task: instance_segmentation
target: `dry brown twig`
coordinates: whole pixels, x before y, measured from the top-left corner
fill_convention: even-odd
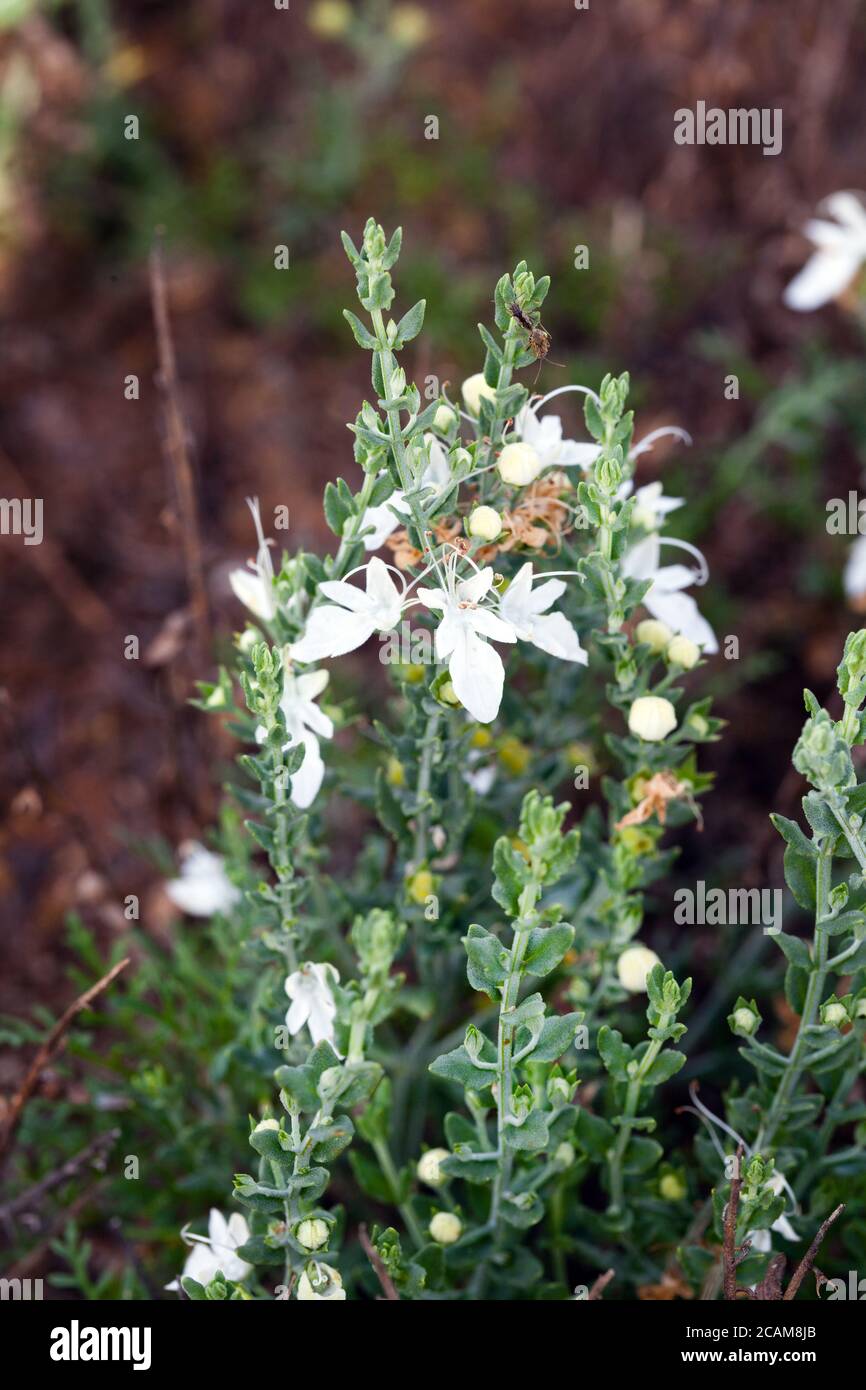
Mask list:
[[[614,1268],[609,1268],[595,1280],[590,1290],[586,1301],[600,1301],[602,1297],[604,1290],[614,1277],[615,1273]]]
[[[35,1088],[42,1072],[61,1047],[66,1033],[74,1018],[85,1009],[111,984],[130,962],[130,958],[126,957],[120,961],[104,976],[75,1000],[54,1025],[39,1048],[20,1088],[10,1103],[7,1120],[0,1136],[0,1172],[7,1159],[10,1147],[26,1104]]]
[[[151,298],[159,365],[159,384],[164,397],[165,419],[164,443],[166,456],[174,479],[179,507],[186,572],[195,629],[202,642],[207,638],[209,617],[193,471],[189,449],[188,434],[182,407],[174,343],[171,327],[163,253],[163,232],[158,228],[150,257],[150,276]]]
[[[366,1225],[362,1223],[359,1228],[359,1240],[376,1274],[383,1292],[386,1301],[400,1301],[399,1296],[382,1258],[376,1250],[369,1238]]]
[[[120,1131],[117,1127],[98,1135],[82,1149],[31,1187],[0,1207],[0,1222],[9,1223],[17,1216],[35,1208],[46,1194],[79,1174],[82,1169],[90,1165],[99,1170],[104,1168],[108,1153],[118,1139]]]

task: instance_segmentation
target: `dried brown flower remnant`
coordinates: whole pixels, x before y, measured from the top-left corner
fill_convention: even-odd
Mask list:
[[[678,780],[671,771],[663,771],[655,774],[645,782],[642,797],[638,804],[617,823],[615,828],[619,830],[627,826],[642,824],[655,814],[662,826],[666,823],[667,806],[670,801],[677,799],[684,799],[695,814],[699,829],[704,828],[699,807],[692,796],[690,783]]]

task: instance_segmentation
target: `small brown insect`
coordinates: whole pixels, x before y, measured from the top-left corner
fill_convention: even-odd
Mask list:
[[[529,334],[529,347],[536,359],[542,361],[547,357],[551,343],[551,336],[543,326],[539,319],[536,323],[532,322],[516,301],[509,304],[509,312]]]
[[[547,359],[552,339],[550,334],[544,327],[539,319],[534,324],[517,302],[513,300],[508,307],[510,313],[529,335],[528,346],[539,365],[535,379],[536,383],[542,366]],[[558,363],[553,363],[551,358],[552,365],[562,366]]]

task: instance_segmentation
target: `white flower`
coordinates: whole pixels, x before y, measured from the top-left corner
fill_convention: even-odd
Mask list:
[[[844,587],[847,597],[853,601],[853,605],[859,612],[866,592],[866,535],[855,540],[849,552],[844,572]]]
[[[306,750],[300,769],[290,778],[290,800],[301,809],[309,808],[318,793],[324,776],[325,767],[320,753],[317,735],[327,739],[332,738],[334,730],[332,720],[320,710],[314,702],[328,684],[329,676],[325,670],[306,672],[296,676],[285,669],[280,707],[285,717],[287,736],[285,751],[301,742]],[[263,725],[255,731],[259,742],[264,741],[266,731]]]
[[[561,613],[547,613],[548,608],[566,591],[566,583],[557,578],[547,580],[533,588],[533,565],[528,561],[520,569],[500,601],[500,612],[521,640],[527,640],[550,655],[565,660],[587,664],[588,658],[570,621]]]
[[[648,976],[651,971],[660,961],[656,953],[639,943],[627,948],[619,957],[617,963],[617,975],[624,989],[632,993],[640,993],[645,991]]]
[[[369,527],[374,528],[370,534],[363,536],[364,547],[369,551],[378,550],[400,523],[400,516],[410,516],[411,510],[402,491],[396,489],[383,504],[366,509],[359,530],[359,534]],[[451,471],[446,452],[434,435],[429,433],[424,436],[425,462],[418,482],[418,486],[432,489],[435,494],[442,494],[451,484]]]
[[[547,398],[543,398],[534,406],[528,403],[520,410],[514,421],[514,429],[524,443],[532,447],[540,461],[539,472],[548,467],[577,466],[587,469],[594,463],[600,451],[599,444],[564,439],[561,417],[549,415],[540,420],[537,413]]]
[[[673,704],[665,698],[656,696],[642,696],[635,700],[630,707],[628,718],[628,729],[638,737],[649,742],[661,741],[676,728],[677,718]]]
[[[751,1232],[746,1238],[751,1241],[753,1251],[765,1253],[769,1253],[771,1249],[771,1231],[782,1235],[785,1239],[796,1241],[800,1239],[784,1212],[772,1225],[769,1229]],[[768,1179],[767,1184],[777,1196],[786,1189],[790,1190],[789,1185],[783,1174],[775,1170]]]
[[[373,557],[366,566],[366,591],[344,580],[324,581],[319,585],[320,592],[333,602],[315,607],[309,616],[303,636],[289,648],[291,658],[305,663],[342,655],[359,647],[376,631],[385,632],[392,630],[399,623],[403,606],[403,597],[392,579],[388,566],[378,557]]]
[[[866,211],[860,198],[854,192],[840,191],[825,199],[819,206],[819,210],[826,210],[835,221],[812,219],[804,227],[804,234],[817,248],[804,267],[785,290],[783,298],[789,308],[799,311],[813,310],[838,297],[855,278],[866,258]]]
[[[441,611],[442,616],[435,633],[435,652],[440,661],[446,660],[455,693],[461,704],[481,723],[489,723],[496,717],[501,701],[504,682],[504,667],[499,654],[483,638],[487,637],[500,642],[514,643],[517,638],[512,627],[482,602],[492,586],[494,575],[490,566],[475,572],[467,580],[456,579],[458,552],[453,551],[443,565],[443,587],[418,589],[418,598],[431,609]]]
[[[237,1254],[237,1248],[249,1240],[250,1234],[246,1219],[239,1213],[232,1213],[228,1220],[216,1209],[211,1208],[209,1215],[209,1235],[205,1237],[185,1232],[183,1237],[193,1245],[184,1265],[183,1277],[188,1277],[203,1285],[210,1283],[220,1269],[227,1281],[242,1282],[252,1271],[252,1267]],[[169,1290],[180,1290],[180,1281],[176,1279],[164,1287]]]
[[[173,903],[182,911],[190,915],[206,917],[229,911],[241,898],[241,891],[227,878],[222,857],[209,851],[199,843],[193,842],[187,846],[181,865],[180,877],[166,883],[166,892]]]
[[[322,1262],[315,1261],[302,1272],[299,1280],[297,1297],[298,1301],[345,1301],[347,1297],[339,1271]],[[312,1270],[312,1279],[307,1271]]]
[[[623,559],[623,571],[626,576],[638,580],[651,580],[651,586],[641,601],[652,616],[667,624],[674,634],[682,634],[709,654],[718,651],[718,644],[713,630],[701,615],[693,598],[681,591],[692,584],[703,584],[708,576],[705,562],[700,552],[686,542],[666,537],[653,532],[629,549]],[[685,565],[660,566],[660,548],[663,543],[685,550],[699,559],[701,568],[694,571]]]
[[[495,400],[496,390],[487,383],[483,373],[477,373],[463,381],[461,391],[467,411],[473,416],[477,416],[480,411],[482,399]]]
[[[307,962],[285,980],[285,990],[292,1003],[286,1015],[286,1025],[291,1035],[296,1035],[304,1025],[308,1025],[314,1045],[322,1041],[334,1042],[334,1021],[337,1010],[329,979],[339,981],[339,973],[332,965]]]
[[[468,517],[467,529],[470,536],[489,542],[494,541],[500,535],[502,528],[502,523],[500,515],[493,507],[482,505],[474,508]]]
[[[640,526],[649,531],[657,531],[663,523],[664,518],[672,511],[683,505],[684,499],[665,496],[660,480],[639,487],[635,492],[636,503],[631,519],[631,524]],[[621,501],[631,495],[633,484],[629,479],[619,490],[617,497]],[[631,456],[642,450],[642,445],[638,445]]]
[[[256,617],[266,622],[271,621],[276,614],[276,602],[274,592],[274,574],[269,547],[271,543],[264,537],[261,520],[258,499],[246,499],[252,514],[258,539],[257,560],[248,562],[249,569],[235,569],[229,575],[229,582],[235,595]]]

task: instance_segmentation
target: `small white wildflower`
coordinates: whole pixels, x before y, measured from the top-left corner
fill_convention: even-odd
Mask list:
[[[298,1301],[345,1301],[347,1297],[339,1272],[331,1266],[314,1260],[302,1273],[299,1280],[297,1297]]]
[[[209,1215],[208,1237],[183,1232],[184,1238],[192,1247],[185,1263],[182,1277],[190,1278],[202,1285],[209,1284],[220,1270],[228,1281],[241,1282],[252,1272],[253,1267],[238,1256],[237,1249],[249,1240],[250,1234],[246,1219],[239,1213],[232,1213],[228,1220],[216,1209],[211,1209]],[[176,1279],[166,1285],[166,1289],[175,1291],[180,1289],[180,1281]]]
[[[850,191],[840,191],[826,198],[819,206],[819,210],[825,210],[835,221],[812,219],[804,226],[804,234],[816,248],[807,263],[785,290],[783,298],[787,307],[799,311],[811,311],[837,298],[854,280],[866,259],[866,211],[859,196]]]
[[[332,602],[314,608],[308,619],[304,635],[290,647],[291,659],[306,663],[345,654],[359,647],[376,632],[392,631],[400,621],[404,599],[394,582],[385,563],[374,556],[365,567],[366,581],[365,591],[345,580],[323,581],[319,586],[320,592]]]
[[[170,899],[181,911],[194,916],[209,917],[217,913],[226,913],[241,900],[241,892],[227,877],[222,857],[209,851],[198,842],[191,842],[186,846],[179,877],[166,883],[165,890]]]
[[[329,980],[339,981],[339,973],[332,965],[307,962],[285,980],[285,992],[292,1001],[285,1020],[290,1034],[294,1036],[307,1023],[314,1045],[326,1040],[334,1045],[334,1021],[337,1009]]]
[[[526,562],[517,573],[500,601],[500,612],[521,640],[527,640],[553,657],[586,665],[589,659],[570,621],[561,613],[546,612],[566,590],[565,582],[557,578],[545,580],[543,575],[536,576],[543,581],[533,588],[533,562]]]
[[[272,543],[264,537],[258,499],[247,499],[247,504],[252,514],[258,540],[257,560],[248,562],[248,568],[232,570],[229,576],[229,583],[237,598],[260,620],[268,622],[274,618],[276,611],[276,601],[274,591],[274,574],[269,547]]]

